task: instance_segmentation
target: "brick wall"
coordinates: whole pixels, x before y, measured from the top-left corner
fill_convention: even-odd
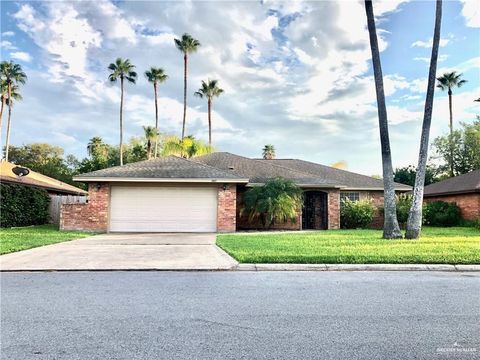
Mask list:
[[[60,230],[75,230],[98,231],[104,232],[108,230],[108,208],[110,192],[109,184],[105,183],[101,183],[99,189],[97,189],[97,183],[89,183],[89,202],[85,204],[62,204],[60,211]]]
[[[237,188],[237,184],[229,184],[225,185],[226,189],[224,189],[224,185],[218,186],[217,220],[217,232],[236,232],[236,218]]]
[[[340,190],[329,190],[328,193],[328,229],[340,229]]]
[[[462,217],[466,220],[474,220],[480,217],[480,193],[471,193],[469,194],[463,194],[442,196],[430,197],[425,197],[424,200],[426,203],[436,201],[442,201],[452,203],[456,203],[459,208],[460,208]]]

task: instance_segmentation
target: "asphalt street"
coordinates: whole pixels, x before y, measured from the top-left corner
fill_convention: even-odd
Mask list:
[[[1,359],[269,359],[480,359],[480,273],[424,272],[45,272],[1,273]]]

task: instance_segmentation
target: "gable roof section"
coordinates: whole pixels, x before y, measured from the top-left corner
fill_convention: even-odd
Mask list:
[[[226,152],[218,152],[194,158],[194,161],[209,165],[227,171],[232,172],[241,177],[248,178],[250,184],[262,184],[271,179],[278,177],[282,177],[290,180],[294,182],[298,185],[305,186],[326,187],[330,188],[335,187],[343,187],[339,182],[333,183],[326,180],[313,174],[295,170],[264,161],[260,161],[236,155]]]
[[[190,160],[175,156],[170,156],[132,163],[128,164],[95,171],[79,175],[74,177],[74,181],[102,181],[125,182],[210,182],[223,181],[243,183],[249,182],[247,178],[242,178],[236,174]]]
[[[341,184],[345,186],[345,190],[383,190],[383,180],[331,167],[307,161],[296,159],[275,159],[271,160],[259,159],[258,161],[275,164],[286,168],[293,169],[314,175],[334,184]],[[412,190],[410,186],[398,183],[395,183],[396,190],[402,190],[407,191]]]
[[[31,170],[27,176],[20,177],[14,174],[11,170],[18,165],[5,161],[0,161],[0,182],[5,183],[19,184],[27,186],[42,188],[48,191],[61,194],[80,195],[86,195],[87,191],[42,174]]]
[[[452,194],[471,193],[480,192],[480,170],[476,170],[469,173],[461,175],[451,178],[426,186],[424,190],[424,196],[429,197],[427,196],[446,195]]]

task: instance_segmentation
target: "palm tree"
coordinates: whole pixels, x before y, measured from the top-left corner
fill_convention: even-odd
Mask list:
[[[214,152],[214,148],[204,143],[203,141],[195,139],[195,136],[187,136],[183,139],[181,139],[176,136],[168,136],[163,139],[162,144],[162,149],[161,153],[163,156],[174,155],[182,157],[187,158],[208,154]]]
[[[381,146],[383,174],[384,190],[384,220],[383,237],[387,239],[400,238],[402,237],[397,218],[396,209],[396,203],[391,154],[389,138],[387,111],[385,101],[382,70],[378,45],[373,7],[371,0],[365,0],[365,5],[372,58],[375,82],[378,111]]]
[[[159,132],[158,113],[157,90],[157,84],[165,82],[168,77],[162,68],[151,67],[149,70],[145,71],[145,75],[148,81],[153,84],[154,91],[155,111],[155,127],[158,133]],[[158,141],[155,141],[155,146],[154,157],[158,157]]]
[[[107,144],[105,144],[102,138],[98,136],[95,136],[90,139],[88,144],[87,145],[87,149],[88,155],[92,158],[101,159],[105,161],[106,161],[108,157],[108,149],[109,151]]]
[[[7,62],[5,61],[0,64],[0,77],[2,81],[6,84],[7,90],[6,94],[7,98],[4,97],[2,100],[2,104],[5,102],[8,107],[8,113],[7,130],[5,150],[5,160],[8,161],[9,149],[10,134],[11,122],[11,114],[13,103],[13,99],[18,98],[16,99],[21,99],[18,90],[18,85],[26,83],[27,75],[23,71],[20,65],[12,62],[13,61]],[[0,128],[1,126],[1,115],[0,117]]]
[[[0,83],[0,95],[1,99],[0,120],[0,139],[1,137],[2,119],[4,107],[9,105],[8,104],[9,100],[8,99],[8,88],[7,84],[5,80],[1,80]],[[20,94],[18,85],[12,84],[11,89],[11,94],[12,100],[20,101],[24,99],[23,98]]]
[[[266,145],[265,145],[262,151],[263,158],[269,160],[275,159],[276,154],[275,153],[275,149],[274,145],[268,144]]]
[[[210,79],[206,82],[202,80],[201,88],[194,93],[201,98],[207,98],[208,110],[208,114],[209,136],[209,145],[211,146],[212,142],[211,135],[211,116],[212,102],[214,97],[217,97],[225,91],[218,87],[218,80],[210,80]]]
[[[144,129],[144,133],[147,144],[147,159],[150,160],[152,155],[152,143],[153,143],[157,144],[159,135],[158,129],[156,127],[148,126],[144,126],[143,129]]]
[[[115,62],[110,64],[108,68],[111,72],[108,78],[112,83],[120,79],[121,94],[120,109],[120,142],[119,146],[120,156],[120,165],[123,166],[123,113],[124,91],[124,80],[134,84],[136,83],[137,74],[134,70],[135,66],[131,63],[129,59],[117,58]]]
[[[178,50],[182,52],[184,56],[184,107],[183,112],[182,135],[182,140],[185,136],[186,120],[187,98],[187,82],[188,60],[188,54],[198,51],[197,50],[200,45],[200,42],[192,37],[192,36],[186,33],[182,35],[181,39],[174,39],[175,44]]]
[[[456,87],[460,87],[468,81],[461,79],[462,74],[457,74],[455,70],[454,72],[444,73],[441,77],[437,78],[437,87],[443,91],[447,90],[449,99],[449,111],[450,143],[450,176],[454,177],[453,158],[453,146],[452,142],[453,130],[453,125],[452,94],[452,88]]]
[[[442,0],[437,0],[436,5],[436,11],[434,32],[429,74],[422,129],[418,165],[415,180],[415,184],[413,194],[413,198],[407,222],[406,231],[406,238],[411,239],[415,239],[419,237],[422,224],[422,211],[424,187],[426,170],[426,166],[428,158],[428,151],[430,130],[433,107],[436,73],[440,36],[442,12]]]

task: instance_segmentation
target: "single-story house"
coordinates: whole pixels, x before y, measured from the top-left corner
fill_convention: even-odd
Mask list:
[[[426,186],[424,190],[424,201],[427,202],[441,201],[453,203],[456,203],[460,209],[462,217],[467,220],[474,220],[480,218],[480,170],[476,170],[469,173],[450,178],[430,185]]]
[[[172,156],[143,161],[96,171],[76,176],[73,180],[89,183],[89,202],[85,204],[62,204],[60,224],[61,229],[77,229],[118,232],[233,232],[238,230],[259,228],[259,224],[251,223],[240,214],[242,196],[249,187],[263,184],[270,179],[282,177],[293,181],[305,191],[303,212],[299,213],[297,221],[275,225],[276,229],[338,229],[340,225],[340,198],[347,197],[353,200],[371,197],[377,206],[383,205],[383,181],[378,179],[306,161],[291,159],[265,160],[248,158],[224,152],[219,152],[189,159]],[[396,183],[396,189],[400,192],[408,192],[412,187]],[[380,213],[375,221],[381,221]]]
[[[14,169],[22,169],[22,166],[5,161],[0,161],[0,182],[7,184],[16,184],[33,187],[44,189],[51,195],[87,195],[87,191],[42,174],[28,169],[28,174],[24,176],[15,175]]]

